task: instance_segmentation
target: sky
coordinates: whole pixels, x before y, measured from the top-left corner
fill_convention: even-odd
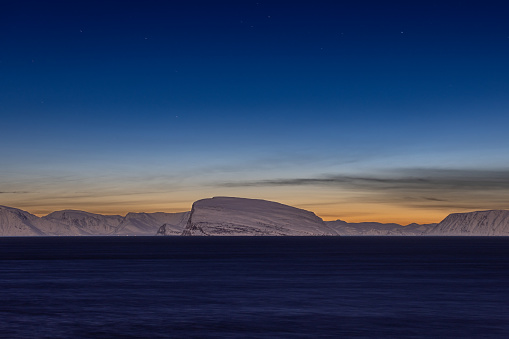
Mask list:
[[[216,196],[234,196],[271,200],[310,210],[325,220],[370,221],[409,223],[438,222],[450,213],[509,207],[509,4],[499,1],[136,1],[3,1],[0,15],[0,204],[43,215],[55,210],[76,209],[97,213],[124,214],[128,212],[189,211],[194,200]]]

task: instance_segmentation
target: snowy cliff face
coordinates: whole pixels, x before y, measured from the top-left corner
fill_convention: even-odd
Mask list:
[[[274,202],[262,200],[226,197],[216,197],[200,200],[194,203],[188,223],[182,234],[183,235],[232,236],[295,236],[338,235],[335,231],[324,224],[323,220],[311,212]]]
[[[154,213],[128,213],[117,228],[116,235],[136,235],[140,236],[145,235],[150,235],[150,236],[158,234],[160,227],[165,224],[172,225],[167,227],[167,235],[181,234],[187,223],[189,212],[175,213],[169,213],[158,212]]]
[[[340,220],[334,221],[327,221],[326,224],[335,230],[339,235],[350,236],[416,236],[423,235],[433,228],[437,224],[426,224],[422,225],[416,224],[412,224],[405,226],[393,223],[386,224],[374,222],[350,223]]]
[[[70,210],[63,210],[50,213],[46,216],[42,217],[42,219],[53,222],[64,224],[73,227],[75,227],[80,230],[85,234],[92,235],[109,235],[115,233],[119,225],[123,219],[123,217],[118,215],[104,215],[91,213],[82,211]]]
[[[488,211],[480,211],[465,213],[459,213],[451,214],[448,216],[431,230],[428,234],[433,235],[471,236],[509,236],[509,210],[490,210]]]

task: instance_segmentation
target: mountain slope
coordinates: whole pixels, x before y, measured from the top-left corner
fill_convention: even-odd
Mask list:
[[[181,235],[209,235],[232,236],[269,236],[292,235],[296,236],[317,235],[336,235],[335,231],[324,224],[323,220],[311,212],[278,203],[263,200],[227,197],[216,197],[197,201],[193,205],[188,223]]]
[[[457,213],[451,214],[433,228],[428,234],[433,235],[475,236],[509,236],[509,210],[489,210],[487,211],[478,211],[466,213]]]
[[[72,225],[68,225],[55,221],[47,220],[40,218],[25,211],[13,208],[2,206],[0,206],[0,235],[5,236],[22,236],[59,235],[72,236],[85,235],[88,234]]]
[[[172,217],[168,216],[168,222],[162,225],[157,231],[156,235],[177,235],[177,236],[181,235],[189,219],[190,212],[184,212],[182,213],[176,213],[171,216]]]
[[[85,234],[90,235],[109,235],[115,233],[119,225],[123,219],[123,217],[119,215],[104,215],[91,213],[83,211],[71,210],[64,210],[53,212],[41,218],[42,219],[75,227],[80,230]]]
[[[0,236],[32,236],[45,235],[42,231],[38,229],[36,225],[38,217],[27,212],[17,209],[9,207],[4,206],[0,206]]]
[[[181,234],[187,222],[189,212],[173,213],[155,212],[157,213],[128,213],[119,225],[115,235],[136,235],[140,236],[153,235],[157,235],[162,225],[167,224],[169,225],[165,235],[174,235]]]

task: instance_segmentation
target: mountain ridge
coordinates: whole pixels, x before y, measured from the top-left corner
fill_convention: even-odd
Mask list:
[[[215,197],[196,201],[190,211],[173,213],[159,212],[150,213],[130,212],[124,216],[116,215],[105,215],[83,211],[69,209],[52,212],[44,216],[39,217],[21,209],[0,205],[0,236],[151,236],[155,235],[166,236],[191,235],[308,235],[371,236],[509,236],[509,210],[492,210],[452,213],[437,224],[409,224],[405,226],[394,223],[384,223],[372,222],[350,223],[342,220],[324,221],[312,212],[275,202],[265,200],[230,197]]]
[[[334,221],[326,221],[325,223],[331,226],[337,231],[339,235],[346,236],[416,236],[425,235],[431,229],[438,224],[420,224],[412,223],[405,226],[395,223],[364,222],[356,223],[349,223],[342,220],[336,220]]]
[[[172,226],[173,230],[172,234],[180,234],[185,225],[181,222],[189,212],[169,213],[162,212],[148,213],[129,213],[124,217],[117,215],[104,215],[84,211],[67,209],[53,212],[41,217],[36,216],[20,209],[6,206],[0,206],[0,236],[151,236],[155,235],[162,224],[168,221]]]

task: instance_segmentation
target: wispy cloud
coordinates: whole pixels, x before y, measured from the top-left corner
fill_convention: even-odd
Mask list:
[[[221,183],[218,185],[228,187],[271,186],[338,185],[336,186],[374,190],[407,190],[411,189],[424,190],[447,190],[451,189],[464,190],[502,190],[509,189],[509,170],[466,170],[444,169],[406,169],[402,170],[395,170],[391,173],[385,172],[378,175],[366,176],[344,175],[327,175],[311,178],[290,178],[248,181],[240,181]]]
[[[415,169],[397,169],[390,171],[386,171],[371,175],[352,175],[328,174],[315,177],[299,178],[288,178],[248,181],[236,181],[219,183],[218,186],[229,187],[270,187],[293,186],[316,186],[334,188],[363,193],[372,193],[367,196],[364,194],[360,200],[374,202],[391,202],[419,208],[476,208],[481,205],[492,206],[496,208],[509,207],[509,194],[509,170],[441,169],[413,168]]]
[[[0,191],[0,194],[27,194],[32,193],[34,192],[22,191]]]

